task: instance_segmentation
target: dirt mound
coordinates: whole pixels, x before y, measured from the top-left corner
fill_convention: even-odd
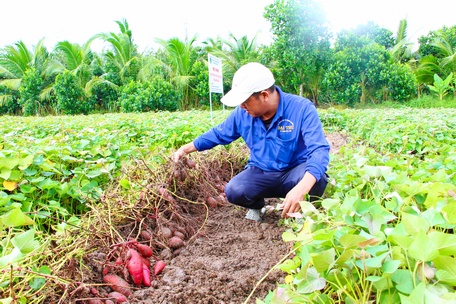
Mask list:
[[[278,226],[279,215],[273,212],[266,214],[262,223],[244,219],[245,211],[230,205],[211,210],[206,227],[199,237],[185,247],[178,256],[172,259],[154,288],[137,292],[135,302],[144,303],[243,303],[255,288],[251,303],[253,303],[256,296],[264,298],[269,290],[274,289],[277,281],[281,280],[282,274],[277,270],[271,270],[288,252],[288,246],[282,240],[281,236],[284,228]]]
[[[47,303],[106,303],[106,298],[111,289],[103,283],[103,273],[108,265],[111,271],[128,279],[124,265],[112,266],[117,257],[124,255],[124,248],[117,244],[127,244],[129,239],[133,238],[154,248],[154,256],[151,260],[152,268],[156,260],[163,260],[167,265],[160,274],[152,277],[150,286],[136,287],[129,281],[133,291],[129,299],[130,303],[160,303],[164,304],[185,303],[255,303],[256,298],[263,298],[283,280],[283,273],[273,268],[290,252],[290,244],[282,242],[282,234],[285,228],[280,225],[280,213],[269,210],[260,223],[245,219],[245,209],[230,204],[223,199],[223,185],[242,168],[246,159],[245,150],[238,150],[233,157],[232,151],[221,149],[207,154],[195,153],[196,169],[192,164],[175,168],[144,168],[145,164],[137,163],[138,167],[126,169],[129,179],[144,185],[137,195],[127,195],[130,201],[113,191],[96,207],[90,218],[90,226],[83,229],[96,232],[73,246],[78,249],[84,248],[83,264],[59,275],[69,280],[77,281],[77,285],[65,286],[65,290],[49,298]],[[186,246],[177,249],[168,247],[163,234],[164,227],[180,227]],[[346,138],[339,134],[328,134],[333,154],[346,142]],[[278,203],[279,199],[270,199],[266,202],[273,207]],[[144,238],[144,230],[150,234],[150,240]],[[67,263],[77,264],[74,258]],[[96,298],[103,302],[89,302]],[[216,202],[209,201],[208,197],[214,198]]]

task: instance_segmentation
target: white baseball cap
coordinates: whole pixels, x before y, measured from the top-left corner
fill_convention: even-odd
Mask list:
[[[275,82],[274,76],[270,70],[262,64],[255,62],[251,62],[238,69],[234,75],[231,90],[226,95],[222,97],[221,102],[227,106],[232,107],[236,107],[245,101],[254,93],[267,89],[272,86]]]

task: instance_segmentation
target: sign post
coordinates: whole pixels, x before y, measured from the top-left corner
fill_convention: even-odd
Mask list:
[[[210,54],[208,54],[208,58],[209,80],[209,87],[211,119],[212,119],[212,94],[210,93],[219,93],[223,94],[223,78],[222,65],[222,61],[221,59]]]

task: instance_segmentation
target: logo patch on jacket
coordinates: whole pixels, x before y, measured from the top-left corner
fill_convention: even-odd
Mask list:
[[[281,133],[288,133],[293,131],[294,130],[294,126],[293,122],[287,119],[283,119],[285,120],[281,120],[278,124],[278,131]]]

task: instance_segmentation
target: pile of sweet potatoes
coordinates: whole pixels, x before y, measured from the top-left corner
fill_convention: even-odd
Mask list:
[[[103,270],[103,280],[111,291],[109,294],[103,294],[93,287],[90,292],[96,297],[89,300],[89,304],[101,304],[120,303],[127,302],[129,296],[133,294],[131,283],[138,287],[145,286],[147,287],[151,285],[151,276],[157,276],[162,272],[166,265],[164,262],[155,258],[152,249],[149,245],[143,244],[135,240],[130,240],[124,243],[113,245],[114,249],[108,254],[108,260]],[[151,270],[151,258],[154,263],[152,273]]]

